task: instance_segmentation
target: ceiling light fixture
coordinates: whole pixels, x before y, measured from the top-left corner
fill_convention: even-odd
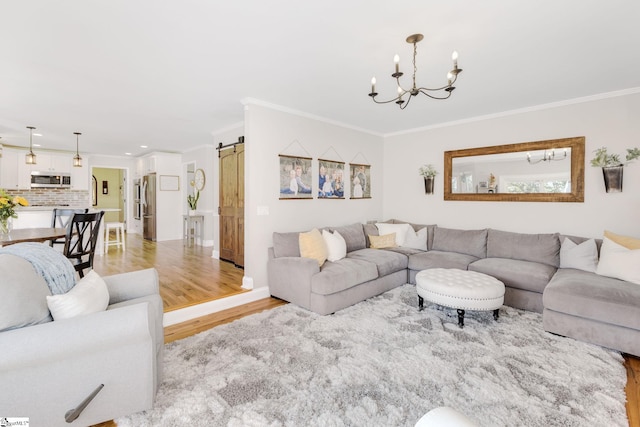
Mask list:
[[[532,160],[532,157],[530,153],[527,153],[527,161],[531,164],[536,164],[545,161],[551,162],[552,161],[559,161],[564,160],[567,156],[567,151],[568,150],[564,149],[564,154],[562,157],[556,158],[555,154],[555,150],[551,150],[550,152],[544,151],[543,157],[537,160]]]
[[[30,131],[30,149],[29,153],[26,154],[25,159],[25,163],[33,165],[36,164],[36,156],[33,152],[32,150],[33,146],[32,142],[33,130],[37,128],[31,126],[27,126],[27,127]]]
[[[73,158],[73,166],[76,167],[82,167],[82,159],[80,155],[79,154],[79,149],[78,151],[79,145],[79,136],[82,134],[79,132],[74,132],[74,135],[76,135],[76,154]]]
[[[406,108],[413,96],[416,96],[421,93],[433,99],[441,100],[448,99],[455,88],[453,85],[457,80],[458,74],[462,72],[457,63],[458,54],[455,50],[452,55],[453,64],[453,68],[447,75],[447,84],[441,87],[435,88],[417,87],[416,82],[417,65],[416,67],[417,44],[425,37],[421,34],[414,34],[407,37],[406,42],[413,45],[413,84],[410,90],[403,89],[400,83],[400,78],[403,74],[399,69],[399,55],[394,55],[395,71],[391,76],[396,79],[398,95],[394,98],[386,101],[380,101],[376,100],[377,93],[375,89],[376,81],[375,76],[371,80],[371,92],[369,95],[373,101],[379,104],[384,104],[394,102],[402,109]],[[402,97],[407,94],[410,94],[406,101]]]

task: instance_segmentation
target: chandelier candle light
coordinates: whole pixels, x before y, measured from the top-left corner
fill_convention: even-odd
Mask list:
[[[395,98],[384,101],[379,101],[375,98],[378,94],[375,89],[376,81],[375,76],[371,80],[371,92],[369,95],[373,101],[379,104],[394,102],[403,110],[407,107],[412,97],[421,93],[433,99],[441,100],[448,99],[451,95],[455,87],[453,86],[462,70],[457,66],[458,54],[455,50],[452,55],[453,65],[453,69],[447,73],[447,84],[443,86],[435,88],[417,87],[416,82],[416,76],[417,68],[416,63],[417,47],[417,43],[425,37],[421,34],[414,34],[406,38],[407,43],[413,44],[413,74],[412,87],[408,90],[404,89],[400,83],[400,78],[403,74],[399,68],[399,55],[394,55],[395,71],[391,76],[396,79],[398,95]],[[409,94],[406,101],[402,98],[405,94]]]

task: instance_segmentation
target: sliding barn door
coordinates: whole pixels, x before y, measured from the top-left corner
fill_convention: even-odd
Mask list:
[[[220,189],[219,212],[220,222],[219,226],[220,232],[220,259],[233,262],[236,266],[244,267],[244,144],[238,144],[233,147],[220,151],[219,167]]]

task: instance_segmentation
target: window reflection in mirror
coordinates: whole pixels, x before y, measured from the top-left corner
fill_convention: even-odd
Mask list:
[[[526,201],[543,201],[582,202],[584,197],[584,137],[570,138],[458,150],[445,152],[445,200]]]
[[[571,193],[571,147],[562,147],[558,149],[484,155],[454,158],[452,165],[452,193]]]

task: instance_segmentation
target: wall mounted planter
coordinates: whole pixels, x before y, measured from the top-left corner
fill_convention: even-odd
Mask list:
[[[435,177],[424,177],[425,189],[425,193],[428,194],[433,194],[434,192],[434,187]]]
[[[622,192],[623,180],[623,170],[624,166],[620,165],[621,166],[604,167],[602,168],[605,186],[606,191],[607,193]]]

